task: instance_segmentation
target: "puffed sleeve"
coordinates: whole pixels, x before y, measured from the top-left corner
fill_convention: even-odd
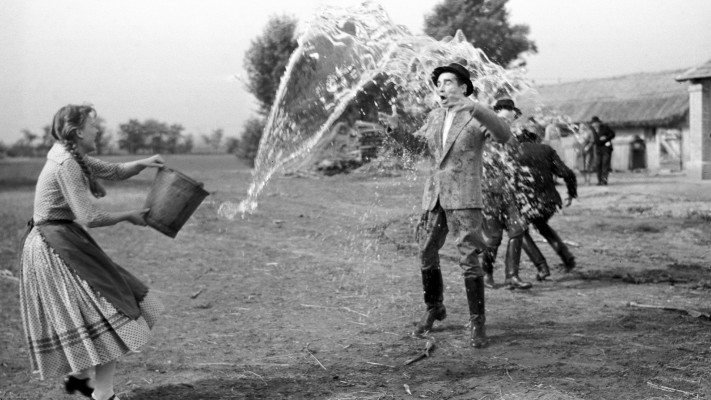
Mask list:
[[[87,179],[84,176],[80,166],[75,160],[69,159],[62,163],[58,169],[56,175],[61,191],[72,212],[80,223],[89,227],[104,226],[109,219],[109,215],[104,211],[98,208],[92,195],[91,195]]]
[[[124,180],[129,178],[132,176],[129,172],[126,163],[111,163],[91,157],[85,156],[85,161],[95,178],[110,180]]]

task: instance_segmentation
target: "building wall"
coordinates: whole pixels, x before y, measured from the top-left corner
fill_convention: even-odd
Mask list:
[[[616,134],[613,143],[613,149],[611,162],[613,171],[629,171],[631,153],[630,152],[631,144],[636,134],[645,139],[647,158],[647,170],[654,172],[659,171],[660,167],[660,146],[657,135],[656,129],[646,128],[619,128],[614,129]],[[568,167],[575,169],[578,166],[577,161],[577,154],[575,150],[575,140],[574,136],[570,135],[563,138],[563,153],[561,157]]]
[[[711,179],[711,79],[706,79],[699,83],[693,83],[688,86],[690,107],[689,116],[688,153],[687,176],[693,179],[704,180]]]
[[[681,149],[682,147],[682,161],[683,169],[686,170],[691,160],[690,137],[690,129],[687,123],[681,129],[682,144]]]

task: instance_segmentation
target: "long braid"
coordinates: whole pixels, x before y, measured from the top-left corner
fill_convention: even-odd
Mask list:
[[[79,164],[84,175],[88,180],[91,193],[98,199],[106,195],[106,191],[102,186],[94,177],[86,162],[83,154],[77,148],[77,131],[82,128],[90,116],[96,113],[91,106],[85,105],[80,106],[68,105],[63,107],[55,114],[51,128],[51,133],[54,138],[61,143],[72,156],[75,161]]]
[[[103,197],[107,194],[103,187],[94,177],[86,163],[83,155],[78,152],[76,142],[69,140],[64,140],[62,143],[67,151],[71,154],[74,160],[78,163],[81,168],[83,173],[87,179],[89,183],[89,187],[91,192],[94,197],[99,198]]]

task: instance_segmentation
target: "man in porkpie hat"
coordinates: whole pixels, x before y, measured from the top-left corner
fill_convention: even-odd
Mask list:
[[[487,133],[497,142],[507,142],[511,137],[509,126],[490,109],[468,98],[475,92],[469,72],[462,64],[453,63],[435,68],[431,75],[441,106],[430,112],[424,125],[415,133],[402,132],[399,128],[396,108],[390,116],[382,115],[385,120],[388,135],[410,150],[419,153],[426,153],[435,161],[425,185],[422,201],[423,214],[417,233],[420,252],[421,273],[426,310],[420,321],[416,323],[415,334],[421,334],[432,329],[434,322],[444,320],[447,315],[443,300],[444,285],[440,268],[439,251],[444,244],[447,235],[451,230],[460,255],[459,264],[463,273],[470,315],[470,344],[476,348],[488,345],[485,330],[485,305],[483,272],[477,256],[488,246],[482,228],[482,210],[483,204],[481,187],[482,167],[482,152]]]
[[[596,116],[593,116],[590,122],[593,128],[595,139],[595,151],[596,153],[595,160],[597,175],[598,185],[608,185],[608,176],[611,169],[611,157],[613,149],[612,142],[615,136],[615,132],[606,124],[601,122],[600,118]]]
[[[510,289],[528,289],[532,287],[531,283],[523,281],[519,276],[519,270],[523,237],[528,229],[528,223],[523,217],[517,204],[512,181],[514,177],[506,175],[502,163],[516,163],[515,157],[518,151],[508,151],[500,145],[490,143],[491,148],[486,153],[484,159],[484,172],[485,180],[483,189],[484,207],[484,223],[486,234],[489,239],[489,245],[482,255],[482,267],[485,273],[484,283],[487,287],[494,288],[493,269],[499,247],[502,241],[504,229],[506,229],[508,241],[505,259],[505,285]],[[498,99],[493,108],[496,113],[511,125],[522,114],[512,99]]]

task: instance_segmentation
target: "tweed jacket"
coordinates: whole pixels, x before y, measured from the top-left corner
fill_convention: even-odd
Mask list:
[[[473,111],[464,110],[456,112],[445,143],[442,143],[446,109],[441,107],[430,112],[425,123],[418,131],[411,135],[396,130],[390,132],[390,136],[412,151],[429,154],[432,164],[425,186],[422,201],[422,209],[426,211],[434,209],[438,202],[444,210],[483,208],[481,184],[482,172],[482,154],[487,132],[498,142],[506,142],[512,137],[508,124],[489,109],[482,106],[476,106]]]

